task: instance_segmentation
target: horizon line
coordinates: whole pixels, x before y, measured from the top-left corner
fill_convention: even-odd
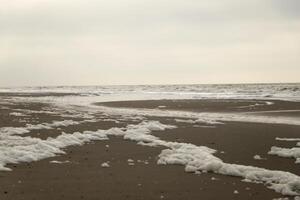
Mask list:
[[[0,88],[4,89],[5,88],[26,88],[45,87],[87,87],[106,86],[158,86],[162,85],[169,86],[175,85],[173,86],[180,85],[262,85],[275,84],[273,85],[280,84],[300,84],[300,82],[246,82],[236,83],[232,83],[228,82],[230,83],[185,83],[181,84],[175,83],[168,83],[162,84],[164,83],[145,84],[89,84],[75,85],[77,84],[72,85],[68,84],[64,85],[57,84],[49,85],[26,85],[20,86],[22,85],[8,86],[0,86]]]

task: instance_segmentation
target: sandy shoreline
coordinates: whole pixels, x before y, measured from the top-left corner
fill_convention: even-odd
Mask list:
[[[199,175],[186,173],[183,166],[168,165],[164,166],[156,164],[158,156],[163,149],[136,145],[134,141],[126,141],[115,136],[106,141],[97,141],[81,146],[68,147],[65,155],[50,158],[35,162],[9,165],[14,171],[8,172],[0,172],[0,199],[16,200],[21,199],[29,200],[36,199],[48,200],[53,199],[192,199],[269,199],[283,197],[261,184],[245,183],[239,178],[209,173],[203,173]],[[272,146],[294,147],[296,142],[276,141],[276,137],[298,138],[300,127],[291,125],[260,124],[240,122],[229,122],[208,127],[203,126],[197,127],[187,123],[177,122],[172,118],[147,117],[148,121],[154,119],[167,124],[178,125],[177,129],[161,131],[156,131],[152,134],[166,141],[174,141],[191,143],[197,145],[203,145],[218,150],[216,156],[229,163],[249,165],[270,169],[287,171],[300,175],[299,168],[294,159],[278,157],[266,154]],[[295,102],[271,101],[275,104],[269,105],[268,101],[237,101],[233,100],[224,102],[205,100],[188,100],[172,101],[154,101],[116,102],[101,104],[107,106],[161,109],[214,112],[243,112],[285,110],[300,110],[300,104]],[[29,116],[10,116],[14,109],[40,110],[45,107],[51,110],[50,105],[38,104],[23,104],[21,105],[4,105],[8,107],[0,111],[0,126],[5,127],[9,126],[18,127],[24,126],[27,122],[19,122],[25,119],[37,123],[50,122],[54,120],[73,119],[44,113],[36,113]],[[48,130],[35,130],[23,135],[44,139],[57,136],[63,131],[69,133],[87,130],[94,131],[98,129],[108,129],[112,127],[124,127],[128,124],[136,124],[136,121],[125,120],[119,123],[108,121],[109,115],[101,121],[91,122]],[[252,158],[256,153],[267,160],[256,160]],[[286,116],[299,117],[298,113],[285,112]],[[110,167],[106,168],[101,167],[101,163],[109,161]],[[70,161],[62,164],[49,163],[53,161]],[[128,159],[134,159],[134,165],[129,165]],[[78,121],[83,120],[77,117]],[[238,193],[234,193],[235,189]]]
[[[293,112],[286,112],[290,115],[294,115],[296,109],[297,116],[300,112],[300,102],[296,102],[277,100],[260,100],[226,99],[207,99],[199,100],[193,99],[195,100],[151,100],[129,101],[117,101],[100,103],[96,103],[96,105],[101,105],[113,107],[130,108],[145,108],[150,109],[173,110],[179,110],[195,112],[252,112],[277,111],[277,115],[281,111],[287,110]]]

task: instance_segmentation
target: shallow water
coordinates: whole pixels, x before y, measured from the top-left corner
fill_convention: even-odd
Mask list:
[[[235,84],[213,85],[148,85],[126,86],[67,86],[45,87],[27,87],[5,88],[0,88],[0,92],[5,93],[67,93],[70,95],[79,95],[83,97],[97,97],[98,101],[121,100],[157,99],[201,99],[205,98],[228,99],[277,99],[295,101],[300,101],[300,83],[291,83],[289,84]],[[45,96],[53,96],[51,95],[49,94]]]

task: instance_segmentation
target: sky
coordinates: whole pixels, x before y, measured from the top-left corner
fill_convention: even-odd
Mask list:
[[[0,87],[13,86],[78,85],[169,84],[243,83],[292,82],[300,82],[300,0],[209,0],[62,0],[0,0]]]

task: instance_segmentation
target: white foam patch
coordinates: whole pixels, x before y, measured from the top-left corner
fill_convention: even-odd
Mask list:
[[[105,162],[101,164],[101,167],[104,168],[109,168],[110,166],[109,162]]]
[[[85,120],[83,121],[64,120],[62,121],[54,121],[51,123],[44,123],[32,125],[33,124],[28,124],[24,127],[4,127],[0,128],[0,134],[3,135],[19,135],[23,134],[28,133],[32,130],[51,129],[59,127],[66,127],[72,125],[77,125],[86,122]]]
[[[276,137],[276,140],[279,141],[300,141],[300,138],[284,138]]]
[[[0,136],[9,135],[19,135],[31,132],[25,127],[3,127],[1,128],[0,129]]]
[[[273,102],[260,102],[262,103],[257,103],[250,105],[244,106],[240,106],[236,108],[252,108],[260,106],[271,105],[273,104],[268,104]]]
[[[256,111],[246,112],[249,113],[258,114],[273,113],[289,113],[300,112],[300,110],[298,109],[295,109],[291,110],[276,110],[262,111]]]
[[[70,109],[66,111],[65,109],[61,110],[61,109],[56,110],[58,111],[59,116],[63,117],[74,118],[90,119],[93,119],[94,117],[94,116],[88,113],[77,111],[73,109]]]
[[[0,170],[10,170],[9,168],[5,167],[7,164],[12,163],[30,162],[52,157],[56,155],[65,153],[62,149],[68,146],[75,145],[81,145],[87,142],[94,140],[104,140],[108,139],[106,135],[102,133],[93,132],[89,132],[79,133],[77,132],[72,134],[68,134],[64,133],[56,138],[48,138],[47,140],[43,140],[36,138],[27,137],[23,137],[16,135],[12,135],[0,136]]]
[[[264,158],[259,155],[255,155],[254,154],[253,159],[258,160],[266,160],[266,158]]]
[[[235,194],[239,194],[238,190],[234,190],[233,194],[234,193]]]
[[[13,112],[8,115],[12,116],[23,117],[28,116],[28,115],[21,113],[17,112]]]
[[[194,124],[195,122],[195,120],[187,119],[175,119],[175,121],[179,123],[183,123]]]
[[[298,164],[300,163],[300,142],[300,138],[282,138],[276,137],[276,140],[281,141],[293,142],[297,141],[296,147],[297,145],[298,147],[289,148],[285,148],[274,146],[273,145],[268,153],[268,154],[286,158],[293,158],[296,160],[295,163]]]
[[[266,105],[274,105],[276,103],[268,101],[264,103],[266,103]]]
[[[0,104],[3,105],[7,105],[7,106],[11,105],[15,105],[15,103],[8,101],[4,101],[0,100]]]
[[[289,148],[284,148],[274,146],[270,148],[272,149],[267,154],[274,155],[281,157],[290,158],[294,158],[296,159],[295,163],[300,163],[300,149],[299,147]]]
[[[50,163],[55,164],[63,164],[70,163],[70,161],[66,160],[67,161],[62,161],[52,160],[54,161],[50,161]]]
[[[36,110],[22,109],[14,109],[14,111],[17,111],[22,112],[28,114],[58,114],[60,113],[52,111],[44,110]]]
[[[211,125],[224,124],[224,123],[217,121],[213,119],[194,119],[196,120],[188,119],[175,119],[176,122],[181,123],[196,124],[207,124]]]
[[[80,121],[78,121],[68,120],[65,120],[61,121],[54,121],[51,123],[45,123],[34,125],[29,124],[25,127],[30,130],[47,129],[52,129],[58,127],[66,127],[72,125],[77,125],[83,123],[85,122],[83,121],[78,122]]]

